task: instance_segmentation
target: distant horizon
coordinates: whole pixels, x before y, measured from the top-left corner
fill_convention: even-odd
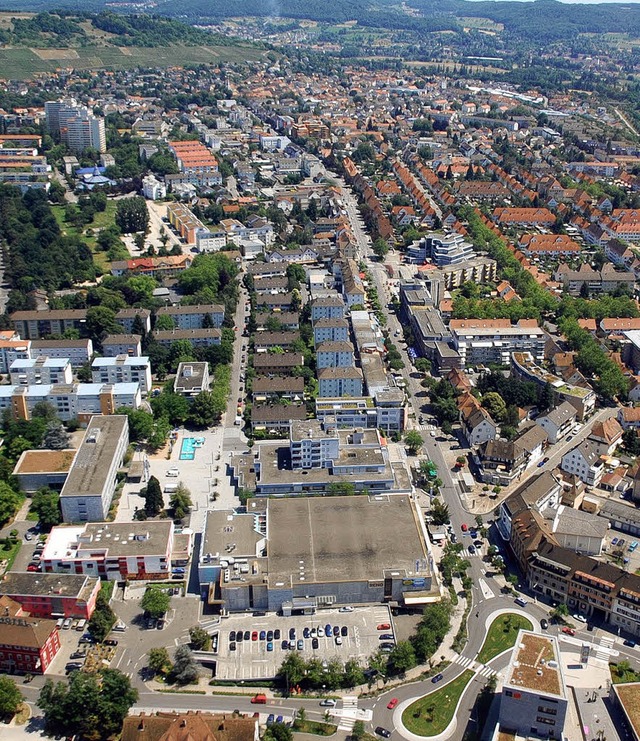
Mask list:
[[[640,0],[556,0],[563,4],[597,5],[609,4],[630,5],[635,5],[640,4]],[[491,0],[494,2],[512,2],[531,3],[537,0]],[[486,0],[465,0],[468,2],[483,2]]]

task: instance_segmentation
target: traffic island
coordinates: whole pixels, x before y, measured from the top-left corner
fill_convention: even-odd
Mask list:
[[[475,660],[481,664],[485,664],[500,654],[514,646],[520,629],[529,631],[533,631],[533,626],[530,620],[523,616],[516,613],[504,613],[495,618],[491,624],[482,647]]]
[[[443,733],[455,719],[455,712],[466,687],[475,675],[473,671],[467,670],[456,678],[436,691],[429,694],[417,700],[407,707],[402,714],[402,724],[412,734],[423,737],[434,737]]]

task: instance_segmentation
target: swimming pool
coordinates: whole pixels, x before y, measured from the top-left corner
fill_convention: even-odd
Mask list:
[[[179,457],[180,460],[194,460],[195,456],[196,442],[195,438],[185,437],[182,442],[181,449]]]

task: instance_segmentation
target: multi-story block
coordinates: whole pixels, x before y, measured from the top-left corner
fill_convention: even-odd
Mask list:
[[[345,305],[341,296],[335,296],[319,297],[311,302],[311,319],[314,324],[320,319],[340,319],[344,318],[345,312]]]
[[[574,428],[577,417],[577,412],[574,406],[567,402],[563,403],[536,419],[536,424],[546,431],[550,443],[554,444],[567,435]]]
[[[169,347],[175,342],[179,340],[188,340],[194,346],[207,347],[213,345],[220,345],[222,336],[221,330],[217,328],[204,328],[202,329],[195,329],[156,331],[153,334],[154,339],[158,344]]]
[[[568,474],[575,475],[587,485],[594,487],[598,486],[604,472],[604,463],[600,456],[597,446],[593,443],[587,440],[582,442],[575,448],[564,454],[561,461],[561,469]]]
[[[502,365],[509,365],[511,361],[511,354],[515,352],[529,352],[535,360],[540,361],[544,358],[544,350],[547,334],[535,320],[522,320],[512,326],[509,319],[483,320],[462,320],[452,319],[450,324],[454,345],[460,356],[462,367],[483,364],[496,363]]]
[[[350,367],[354,365],[354,349],[352,343],[345,341],[328,341],[320,343],[316,347],[316,367],[320,369],[332,367]]]
[[[10,365],[10,382],[15,385],[50,384],[70,384],[73,379],[73,372],[69,358],[50,358],[43,355],[34,359],[17,359]]]
[[[64,522],[100,521],[106,519],[117,483],[117,473],[122,464],[129,440],[128,429],[128,421],[125,415],[93,416],[89,423],[84,437],[75,457],[60,496],[61,511]]]
[[[263,375],[289,375],[293,374],[296,368],[301,368],[304,364],[304,357],[302,353],[294,352],[285,352],[281,353],[259,353],[254,356],[254,367],[256,374]]]
[[[10,674],[44,674],[60,649],[59,631],[54,620],[32,617],[15,601],[5,595],[0,598],[0,630],[2,634],[0,641],[0,671]]]
[[[282,399],[299,401],[303,399],[304,395],[304,378],[299,376],[298,377],[272,376],[257,376],[252,383],[252,402],[261,402]]]
[[[339,397],[343,396],[352,397],[361,397],[363,390],[363,376],[362,372],[359,368],[351,367],[326,367],[318,370],[317,375],[319,386],[319,397]]]
[[[174,328],[182,330],[188,329],[219,328],[222,326],[224,319],[224,309],[223,305],[207,304],[205,305],[187,305],[169,306],[158,309],[157,314],[157,318],[165,316],[170,318],[174,323]]]
[[[314,343],[317,347],[320,343],[327,342],[344,342],[348,340],[349,336],[349,325],[347,320],[343,318],[325,318],[316,320],[313,324]]]
[[[177,539],[181,537],[187,539],[186,550],[190,554],[190,539],[188,535],[174,536],[174,523],[170,520],[149,521],[142,523],[86,523],[80,526],[59,526],[52,529],[47,539],[41,560],[44,573],[64,573],[87,574],[113,580],[164,579],[169,578]]]
[[[184,396],[195,396],[204,391],[209,391],[210,385],[209,364],[206,362],[184,362],[179,364],[174,383],[174,392]]]
[[[38,339],[52,335],[62,336],[68,330],[83,330],[86,320],[87,313],[85,309],[73,309],[71,310],[24,311],[17,311],[10,315],[11,324],[14,330],[24,339]]]
[[[142,327],[147,334],[151,329],[151,313],[148,309],[140,308],[126,308],[118,311],[116,315],[116,320],[122,327],[125,332],[130,334],[134,332],[134,324],[137,316],[139,317]]]
[[[93,344],[91,339],[49,340],[38,339],[30,341],[30,346],[29,357],[34,358],[41,356],[46,356],[50,358],[68,358],[71,364],[72,368],[78,368],[87,363],[91,358],[93,354]]]
[[[132,357],[128,355],[119,355],[115,357],[103,357],[95,358],[91,366],[93,383],[109,384],[130,383],[139,383],[141,392],[144,396],[150,391],[152,383],[150,361],[148,357]]]
[[[22,359],[29,359],[31,356],[31,340],[22,340],[17,334],[10,330],[0,333],[0,374],[7,374],[11,365],[15,360]]]
[[[499,719],[500,730],[528,737],[532,735],[541,738],[562,739],[568,707],[568,700],[557,640],[556,636],[540,635],[528,631],[520,630],[502,688]]]
[[[68,618],[89,619],[93,613],[100,588],[100,579],[95,576],[75,574],[55,574],[9,571],[4,576],[1,583],[3,594],[16,602],[33,617],[50,618],[57,619],[61,617]]]
[[[114,335],[108,335],[102,342],[103,355],[106,357],[116,357],[122,355],[133,357],[141,357],[141,336],[134,334],[116,334]]]

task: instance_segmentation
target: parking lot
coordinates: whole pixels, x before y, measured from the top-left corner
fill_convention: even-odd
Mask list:
[[[215,631],[218,635],[218,655],[216,679],[255,679],[274,676],[289,651],[296,650],[307,660],[314,658],[322,660],[338,659],[343,662],[356,658],[364,665],[367,659],[380,648],[383,643],[390,647],[395,643],[395,633],[389,608],[382,604],[369,607],[356,608],[351,612],[340,612],[338,608],[322,610],[313,615],[285,617],[269,614],[264,616],[244,615],[224,619],[221,628]],[[230,641],[230,632],[235,631],[236,640]],[[330,626],[331,637],[326,636],[326,626]],[[333,635],[336,626],[339,630],[340,636]],[[242,641],[237,640],[237,633],[242,632]],[[269,632],[273,633],[272,640],[268,642]],[[383,624],[391,627],[378,629]],[[390,636],[382,641],[380,636]],[[282,648],[285,640],[288,647]]]

